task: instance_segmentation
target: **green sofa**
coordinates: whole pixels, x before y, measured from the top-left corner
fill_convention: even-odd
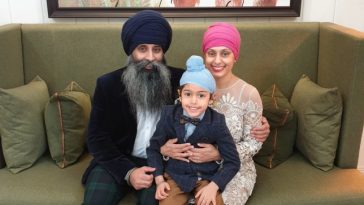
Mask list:
[[[338,87],[343,99],[343,112],[339,143],[337,149],[334,168],[326,172],[320,170],[311,165],[301,153],[297,151],[286,161],[271,170],[257,164],[257,182],[253,193],[248,202],[249,205],[282,205],[286,204],[305,205],[311,204],[344,205],[364,204],[364,175],[356,169],[358,160],[364,121],[364,34],[335,24],[314,22],[310,23],[240,23],[236,24],[242,35],[242,46],[239,61],[234,71],[237,75],[254,85],[262,92],[274,83],[278,85],[284,95],[290,98],[296,83],[303,73],[323,87]],[[78,82],[92,96],[96,78],[102,74],[123,66],[126,58],[121,45],[120,36],[121,24],[11,24],[0,27],[0,88],[13,88],[27,83],[37,75],[44,79],[48,86],[50,94],[63,89],[72,80]],[[0,169],[0,203],[5,205],[26,204],[42,205],[47,204],[81,204],[84,190],[81,184],[81,177],[92,157],[86,153],[73,165],[60,170],[47,152],[32,167],[17,174],[10,173],[6,168]],[[207,26],[204,22],[189,24],[173,24],[173,42],[166,56],[168,64],[184,68],[185,60],[192,54],[201,55],[200,46],[203,32]],[[131,194],[119,204],[133,204],[135,200]]]

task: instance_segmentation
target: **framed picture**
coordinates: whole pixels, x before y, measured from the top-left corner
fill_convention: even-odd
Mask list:
[[[161,12],[165,17],[182,18],[224,17],[296,17],[300,16],[301,4],[301,0],[47,0],[48,14],[49,18],[113,18],[128,17],[141,10],[146,9],[152,9]]]

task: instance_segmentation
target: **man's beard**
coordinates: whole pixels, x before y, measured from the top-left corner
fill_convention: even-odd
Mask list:
[[[127,67],[121,77],[122,82],[124,82],[133,113],[138,109],[142,109],[137,111],[146,111],[154,113],[156,112],[160,112],[163,105],[165,105],[170,101],[171,97],[171,91],[170,72],[165,65],[163,59],[163,63],[154,61],[152,62],[147,60],[135,61],[132,57],[128,57]],[[151,67],[151,69],[146,69],[146,66]]]

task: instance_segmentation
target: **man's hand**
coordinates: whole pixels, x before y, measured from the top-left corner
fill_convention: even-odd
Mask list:
[[[161,154],[165,156],[171,157],[171,158],[188,162],[190,161],[186,158],[191,154],[188,151],[192,149],[193,147],[190,143],[178,144],[177,143],[177,138],[175,138],[167,141],[160,149]]]
[[[214,182],[210,182],[208,185],[199,190],[195,196],[197,203],[197,205],[209,205],[211,204],[216,205],[216,200],[217,192],[219,188],[218,187]]]
[[[260,142],[264,142],[267,139],[270,132],[270,126],[267,120],[263,115],[262,118],[262,125],[258,127],[253,128],[251,131],[252,136],[255,137],[256,140]]]
[[[219,152],[215,146],[210,144],[201,143],[197,143],[200,148],[194,148],[189,152],[191,153],[188,159],[196,163],[203,163],[208,162],[221,160],[221,157]]]
[[[149,188],[152,184],[154,176],[151,174],[150,173],[155,171],[155,168],[144,166],[143,167],[137,168],[130,174],[129,180],[130,184],[135,188],[133,189],[139,190],[145,188]]]

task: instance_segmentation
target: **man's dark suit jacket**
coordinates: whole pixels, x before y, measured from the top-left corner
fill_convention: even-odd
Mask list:
[[[106,74],[98,78],[94,94],[92,107],[88,129],[87,140],[88,149],[94,158],[85,172],[81,182],[85,183],[90,172],[97,164],[101,166],[111,174],[119,184],[126,184],[124,178],[128,171],[137,166],[127,158],[131,156],[132,150],[134,146],[134,142],[136,137],[137,125],[135,114],[132,112],[124,84],[121,80],[122,74],[126,68],[122,68]],[[179,81],[184,70],[171,67],[167,67],[171,72],[172,98],[175,98],[177,95],[176,91],[179,85]],[[170,99],[170,104],[173,104],[173,99]]]
[[[187,162],[170,158],[165,165],[165,170],[161,154],[160,153],[160,148],[168,140],[175,137],[178,137],[178,143],[185,143],[184,139],[185,133],[185,126],[180,123],[180,118],[183,113],[182,105],[169,105],[163,107],[160,120],[157,125],[156,130],[150,141],[150,145],[147,149],[148,165],[156,168],[154,175],[155,176],[163,175],[164,171],[169,174],[172,178],[184,192],[191,192],[196,185],[198,177],[212,181],[213,181],[218,185],[220,190],[223,191],[227,183],[233,178],[240,168],[240,159],[235,144],[226,124],[224,115],[221,114],[210,108],[207,109],[202,120],[196,127],[193,133],[187,140],[193,146],[198,147],[197,143],[207,143],[217,145],[221,156],[224,160],[222,169],[219,169],[220,166],[215,162],[199,163]]]

